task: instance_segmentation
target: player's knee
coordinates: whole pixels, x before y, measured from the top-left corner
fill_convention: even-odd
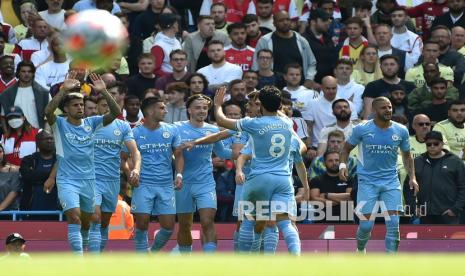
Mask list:
[[[257,221],[255,225],[254,229],[256,233],[262,233],[267,225],[269,223],[265,221]]]
[[[81,222],[80,213],[78,209],[73,209],[68,211],[67,210],[66,215],[68,223],[73,224],[82,224]]]
[[[361,220],[359,224],[359,230],[363,232],[367,233],[372,231],[374,225],[374,221],[370,220]]]
[[[209,228],[213,227],[214,223],[214,218],[212,218],[209,216],[205,216],[200,218],[200,223],[203,229],[204,228]]]

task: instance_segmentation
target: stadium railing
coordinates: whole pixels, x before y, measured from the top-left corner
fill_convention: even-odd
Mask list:
[[[57,211],[0,211],[0,215],[7,215],[12,216],[12,220],[15,221],[19,220],[23,216],[32,216],[55,215],[58,217],[59,221],[63,221],[63,212],[59,210],[55,210]]]

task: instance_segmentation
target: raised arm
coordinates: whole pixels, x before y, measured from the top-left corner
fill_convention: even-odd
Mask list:
[[[45,109],[45,115],[47,119],[48,124],[51,126],[56,122],[56,117],[55,112],[58,107],[62,101],[65,95],[74,89],[78,89],[80,87],[80,83],[78,80],[74,79],[76,75],[75,71],[71,71],[68,75],[66,79],[64,81],[59,91],[52,99],[47,105]]]
[[[226,91],[226,87],[223,86],[218,89],[217,89],[214,100],[214,106],[215,118],[218,125],[225,128],[233,130],[236,130],[236,124],[237,120],[228,118],[225,116],[222,110],[222,106],[224,102],[224,98]]]
[[[103,120],[103,126],[105,126],[113,122],[114,119],[121,115],[121,108],[113,98],[108,92],[106,88],[106,86],[104,82],[99,75],[93,73],[89,76],[92,82],[93,83],[89,85],[94,89],[95,92],[100,93],[101,93],[107,102],[108,105],[110,110],[110,113],[104,115]]]

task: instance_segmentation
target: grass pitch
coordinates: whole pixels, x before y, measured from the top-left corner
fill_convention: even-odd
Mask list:
[[[465,268],[464,264],[465,254],[431,254],[427,255],[417,254],[403,254],[395,255],[373,254],[363,255],[347,254],[325,255],[304,255],[298,258],[291,257],[287,255],[278,255],[270,257],[260,256],[242,256],[227,254],[179,256],[157,255],[144,256],[132,254],[108,254],[100,256],[86,256],[82,258],[67,254],[53,255],[48,254],[38,255],[33,254],[31,259],[24,259],[8,258],[0,260],[0,275],[12,275],[48,276],[57,275],[63,276],[124,275],[133,276],[148,275],[187,276],[191,275],[212,276],[252,276],[256,275],[277,276],[297,275],[360,276],[368,275],[373,276],[429,275],[446,276],[465,276]]]

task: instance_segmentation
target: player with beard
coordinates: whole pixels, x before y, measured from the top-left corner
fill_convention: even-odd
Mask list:
[[[336,123],[326,126],[321,130],[318,145],[318,156],[322,156],[327,150],[327,146],[328,134],[335,130],[339,130],[343,132],[346,141],[351,135],[353,129],[357,122],[358,121],[351,121],[351,114],[352,114],[349,101],[344,99],[339,99],[333,102],[332,107],[333,113],[336,118]]]
[[[227,27],[228,34],[231,40],[231,44],[225,48],[225,56],[227,61],[234,64],[241,66],[243,73],[251,69],[253,61],[254,49],[246,44],[247,33],[246,32],[246,25],[242,23],[233,23]]]
[[[355,146],[359,146],[359,153],[357,165],[358,185],[356,213],[359,217],[360,221],[356,236],[357,242],[357,251],[364,252],[376,219],[380,207],[385,220],[386,228],[385,247],[387,252],[397,252],[400,239],[399,228],[399,213],[403,211],[402,198],[402,191],[397,170],[398,151],[401,151],[403,163],[409,177],[409,185],[416,195],[419,189],[415,174],[413,158],[410,152],[409,133],[406,127],[398,123],[391,121],[392,115],[392,105],[387,97],[377,97],[372,103],[375,114],[373,119],[358,125],[353,129],[353,133],[345,144],[340,157],[339,174],[342,181],[348,181],[349,176],[347,166],[349,154]]]
[[[434,126],[433,130],[438,131],[442,133],[444,139],[450,148],[450,152],[451,152],[464,159],[465,137],[465,102],[461,100],[456,100],[451,102],[448,111],[448,119],[438,123]]]

